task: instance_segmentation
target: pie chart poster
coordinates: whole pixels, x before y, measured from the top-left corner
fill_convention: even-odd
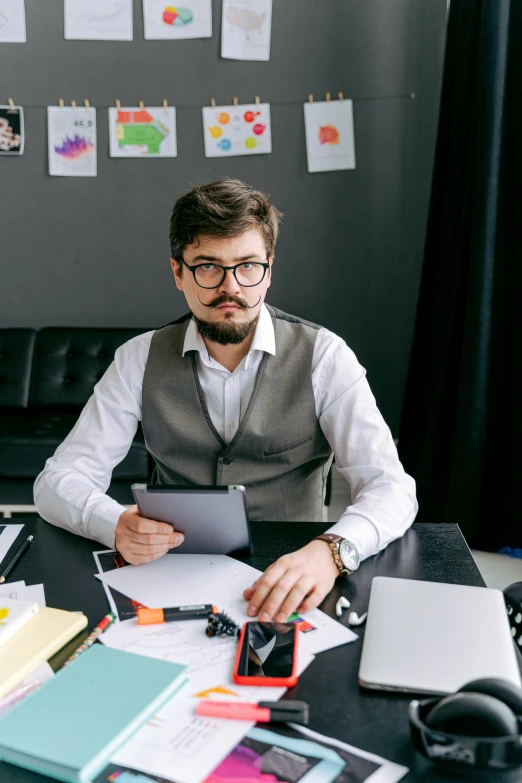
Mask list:
[[[144,25],[145,39],[151,40],[166,39],[180,39],[203,38],[212,37],[212,13],[211,0],[182,0],[178,3],[167,0],[143,0]]]

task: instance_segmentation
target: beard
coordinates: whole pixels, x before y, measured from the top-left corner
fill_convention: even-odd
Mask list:
[[[215,322],[202,320],[193,313],[193,317],[200,335],[211,342],[222,345],[239,345],[248,337],[252,335],[256,328],[259,317],[259,312],[251,321],[244,323],[237,323],[232,320],[232,313],[226,313],[224,321]],[[240,297],[222,295],[211,301],[206,307],[215,308],[223,304],[232,303],[237,305],[242,309],[246,310],[251,309]]]

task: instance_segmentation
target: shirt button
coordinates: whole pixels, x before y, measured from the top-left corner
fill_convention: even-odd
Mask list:
[[[223,464],[227,465],[231,464],[232,460],[230,457],[224,457],[223,460]]]
[[[235,425],[235,422],[232,421],[229,425],[229,427],[230,429],[234,429]]]

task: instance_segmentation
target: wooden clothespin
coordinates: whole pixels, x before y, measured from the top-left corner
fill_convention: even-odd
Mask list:
[[[237,107],[238,105],[238,97],[234,97],[233,100],[233,106]]]
[[[259,96],[255,96],[255,104],[258,105],[260,104],[260,100]]]
[[[84,104],[85,108],[89,109],[90,107],[90,103],[88,99],[84,99]]]
[[[72,100],[71,102],[71,106],[74,110],[75,109],[77,105],[75,100]]]
[[[64,99],[60,98],[58,104],[60,108],[64,108]]]
[[[163,99],[162,104],[162,105],[164,109],[168,108],[168,103],[167,99]]]
[[[142,110],[144,109],[144,101],[142,100],[141,99],[138,103],[139,109]]]
[[[331,98],[331,96],[330,92],[326,92],[326,102],[330,102]]]
[[[344,96],[343,92],[338,92],[338,97],[339,101],[343,101],[344,100]]]
[[[313,104],[314,101],[313,94],[309,94],[308,98],[308,102],[311,104]]]
[[[8,102],[9,108],[12,112],[13,111],[15,110],[15,106],[14,102],[12,98],[8,98]]]
[[[216,103],[215,98],[211,98],[210,101],[210,105],[213,109],[214,108],[216,107]]]
[[[121,104],[120,99],[116,99],[115,102],[116,107],[119,111],[121,108]]]

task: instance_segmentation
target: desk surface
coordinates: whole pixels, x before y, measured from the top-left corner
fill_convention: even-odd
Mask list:
[[[320,654],[301,677],[296,688],[288,692],[288,697],[307,700],[311,707],[311,728],[327,736],[331,736],[409,767],[411,771],[404,779],[408,783],[432,783],[463,779],[444,774],[417,753],[410,742],[407,709],[411,696],[364,691],[356,684],[364,627],[355,629],[361,640]],[[320,607],[333,618],[336,600],[342,593],[350,600],[355,611],[361,613],[367,609],[372,578],[378,575],[483,586],[484,583],[457,524],[415,524],[405,535],[376,556],[362,563],[360,569],[348,579],[341,579]],[[22,534],[34,533],[35,539],[28,553],[12,572],[11,581],[23,579],[29,584],[44,582],[47,606],[73,610],[83,610],[88,616],[90,629],[106,614],[108,607],[102,585],[92,577],[96,570],[92,552],[103,548],[100,544],[77,537],[40,520],[16,518],[10,521],[27,523]],[[248,562],[256,568],[264,569],[280,555],[298,548],[326,529],[327,525],[319,523],[253,523],[254,553]],[[5,764],[0,764],[0,783],[44,783],[50,779]],[[480,779],[488,783],[520,780],[520,770],[511,772],[480,775]]]

